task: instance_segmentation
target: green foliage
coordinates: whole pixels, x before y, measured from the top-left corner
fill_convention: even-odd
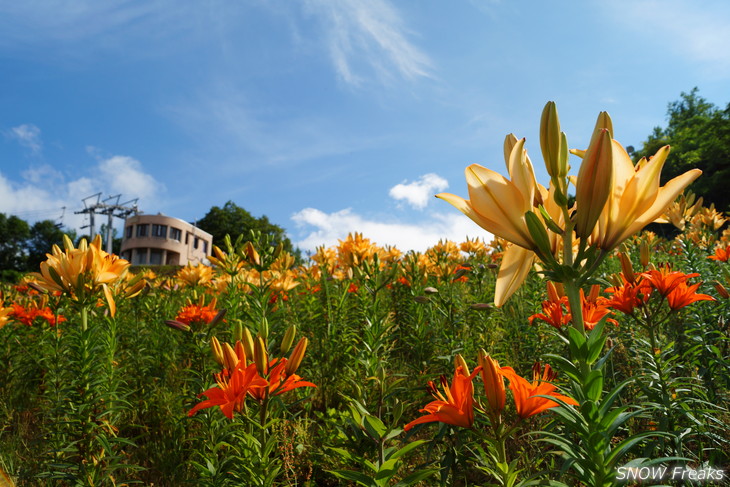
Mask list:
[[[699,91],[696,87],[688,93],[682,92],[679,100],[669,103],[667,111],[667,128],[656,127],[643,144],[642,148],[633,155],[635,160],[644,157],[650,157],[661,147],[667,144],[671,146],[671,151],[662,174],[662,184],[671,179],[693,168],[700,168],[704,174],[689,187],[695,194],[703,197],[706,205],[713,203],[719,211],[730,211],[730,194],[726,189],[730,176],[730,104],[724,109],[717,107],[699,95]]]
[[[13,215],[8,217],[4,214],[0,213],[0,271],[22,271],[26,270],[26,253],[24,244],[30,236],[30,229],[27,222]]]

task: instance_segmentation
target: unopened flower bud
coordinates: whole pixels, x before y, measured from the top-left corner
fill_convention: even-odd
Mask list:
[[[631,260],[629,256],[624,252],[619,252],[619,259],[621,264],[622,270],[624,277],[628,283],[633,284],[635,281],[635,277]]]
[[[644,271],[648,267],[650,260],[650,252],[649,243],[645,240],[643,240],[640,245],[640,262]]]
[[[248,328],[246,326],[243,331],[242,343],[247,357],[254,357],[254,342],[251,334]]]
[[[236,367],[238,365],[239,359],[236,353],[229,343],[224,343],[222,347],[223,351],[224,363],[225,367],[232,372]]]
[[[257,336],[254,345],[254,359],[259,375],[264,376],[268,373],[268,351],[266,350],[266,346],[261,336]]]
[[[191,327],[186,324],[176,320],[167,320],[166,319],[165,324],[170,327],[184,332],[189,332]]]
[[[221,346],[217,338],[213,336],[210,343],[212,353],[214,358],[219,365],[223,366],[225,365],[224,360],[223,351]]]
[[[308,343],[308,339],[306,337],[302,337],[297,344],[291,354],[287,362],[285,370],[286,374],[290,375],[294,374],[300,365],[302,361],[305,354]]]
[[[462,368],[462,372],[466,375],[470,375],[470,371],[468,366],[465,360],[461,354],[457,354],[454,359],[454,361],[455,369]]]
[[[248,365],[248,359],[249,355],[247,355],[243,345],[241,341],[236,341],[236,343],[234,349],[237,356],[239,360],[243,362],[244,367]]]
[[[728,291],[720,282],[716,281],[714,284],[715,289],[722,298],[726,299],[730,298],[730,293],[728,293]]]
[[[500,368],[498,362],[492,358],[482,349],[479,354],[479,363],[482,368],[481,373],[485,391],[490,409],[496,413],[500,412],[504,409],[506,400],[506,393],[503,376],[499,372]]]
[[[286,331],[281,343],[280,347],[280,351],[281,355],[288,353],[293,343],[297,330],[296,325],[291,325]]]

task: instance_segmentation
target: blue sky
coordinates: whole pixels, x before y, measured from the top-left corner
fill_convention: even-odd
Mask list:
[[[571,147],[584,148],[599,110],[611,113],[618,141],[638,148],[656,125],[665,125],[666,105],[697,85],[703,97],[723,108],[730,100],[730,3],[723,1],[576,1],[424,0],[180,1],[0,0],[0,211],[27,219],[58,219],[65,206],[64,225],[83,226],[82,198],[101,191],[103,197],[120,194],[123,202],[138,197],[140,210],[194,221],[229,200],[286,228],[292,240],[305,250],[334,242],[357,230],[379,243],[421,250],[445,237],[460,241],[467,235],[482,237],[485,233],[434,194],[444,190],[466,196],[463,168],[476,162],[504,173],[502,142],[508,132],[524,137],[542,183],[548,182],[540,157],[538,129],[541,110],[548,100],[555,100]]]

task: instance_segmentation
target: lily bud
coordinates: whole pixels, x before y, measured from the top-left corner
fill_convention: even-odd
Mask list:
[[[462,354],[457,354],[454,359],[454,365],[457,370],[460,366],[462,369],[462,371],[464,375],[470,375],[470,371],[468,366],[465,360],[461,355]]]
[[[715,280],[714,286],[719,295],[723,298],[726,299],[730,298],[730,294],[726,288],[719,282]]]
[[[257,336],[254,346],[254,359],[259,375],[263,376],[268,373],[268,353],[266,349],[266,346],[261,336]]]
[[[254,357],[254,342],[251,334],[248,328],[246,326],[243,330],[242,344],[245,351],[247,357]]]
[[[297,328],[296,330],[296,325],[291,325],[286,331],[281,343],[280,348],[281,355],[288,353],[293,343],[296,334]]]
[[[586,238],[590,236],[603,210],[612,189],[613,169],[613,149],[610,134],[606,128],[596,131],[586,152],[579,170],[576,187],[576,234],[581,238]]]
[[[305,354],[308,343],[308,339],[306,337],[302,337],[295,347],[286,365],[285,371],[288,376],[294,374],[299,367],[302,361]]]
[[[260,257],[253,245],[249,240],[244,247],[244,254],[246,258],[250,265],[257,267],[261,265]]]
[[[650,250],[648,242],[646,240],[642,240],[640,247],[640,261],[643,269],[646,269],[648,267],[650,260]]]
[[[238,365],[239,359],[236,353],[232,347],[228,343],[224,343],[222,347],[223,350],[224,364],[227,369],[231,371],[235,370],[236,366]]]
[[[243,327],[240,321],[236,321],[233,328],[233,339],[237,342],[241,340],[242,340],[243,334]]]
[[[190,326],[186,324],[176,320],[167,320],[166,319],[165,324],[170,327],[184,332],[188,332],[191,330]]]
[[[499,372],[500,367],[497,361],[493,359],[482,348],[479,355],[479,363],[482,368],[481,372],[485,393],[490,409],[494,412],[499,413],[504,409],[506,400],[506,394],[503,376]]]
[[[224,366],[224,360],[223,351],[219,342],[215,335],[211,340],[210,344],[212,353],[214,358],[219,365]]]
[[[542,113],[540,129],[540,143],[548,174],[553,178],[563,178],[567,175],[568,169],[567,160],[568,156],[567,147],[563,147],[563,134],[561,134],[558,114],[556,104],[552,101],[547,103]]]
[[[624,252],[620,252],[619,257],[622,269],[623,274],[627,282],[631,284],[635,283],[635,276],[633,270],[632,263],[628,255]]]
[[[244,366],[248,366],[248,357],[246,353],[243,345],[241,341],[236,341],[235,347],[234,349],[239,361],[242,361]]]

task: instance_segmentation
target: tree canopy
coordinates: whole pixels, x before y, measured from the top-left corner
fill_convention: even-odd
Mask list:
[[[213,236],[213,243],[217,245],[221,244],[226,235],[229,235],[234,242],[241,234],[244,240],[248,239],[251,231],[259,232],[270,237],[270,242],[274,245],[283,244],[283,249],[291,253],[297,253],[293,250],[291,242],[283,228],[270,222],[267,216],[255,217],[249,212],[229,200],[222,208],[217,206],[212,207],[204,217],[197,221],[197,226]]]
[[[74,231],[64,231],[51,220],[36,221],[31,227],[25,220],[13,215],[8,216],[0,212],[0,278],[8,280],[14,280],[25,272],[37,271],[41,262],[46,259],[46,253],[50,253],[54,244],[62,246],[64,233],[68,233],[72,240],[76,237]]]
[[[682,92],[679,100],[669,103],[667,113],[667,128],[656,127],[644,143],[642,149],[634,153],[635,160],[644,157],[651,157],[661,146],[670,145],[671,150],[662,174],[662,184],[692,168],[700,168],[704,174],[689,187],[695,194],[704,198],[705,204],[714,203],[717,209],[725,212],[730,211],[730,194],[727,190],[727,186],[730,181],[730,102],[725,109],[718,108],[699,95],[698,87],[687,93]]]

